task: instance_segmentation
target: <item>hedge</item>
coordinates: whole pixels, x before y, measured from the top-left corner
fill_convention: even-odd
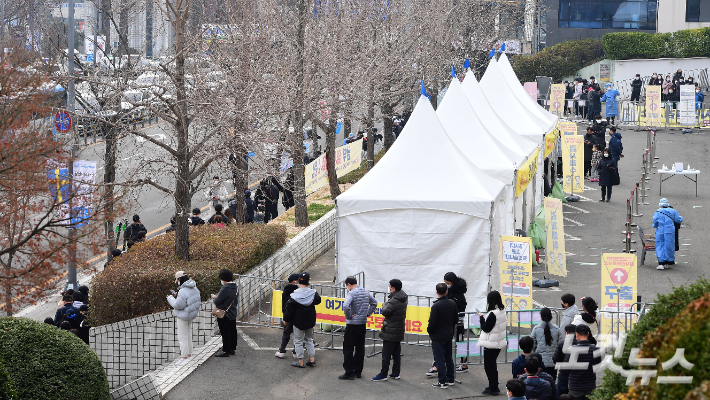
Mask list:
[[[0,357],[4,362],[16,391],[18,399],[47,400],[69,399],[74,400],[93,400],[110,399],[109,385],[101,362],[93,351],[77,336],[54,326],[24,318],[7,318],[0,318]]]
[[[657,370],[657,376],[693,376],[693,384],[657,384],[656,379],[652,379],[650,385],[629,387],[628,393],[616,395],[613,399],[620,400],[660,399],[669,400],[682,400],[686,398],[687,393],[704,381],[710,379],[710,352],[707,351],[708,341],[710,337],[710,325],[707,320],[710,316],[710,292],[689,304],[675,317],[646,336],[638,358],[654,358],[658,360],[656,366],[647,368]],[[676,353],[676,349],[685,349],[684,358],[694,365],[689,371],[679,364],[668,370],[662,368],[661,363],[671,359]]]
[[[9,375],[2,362],[0,362],[0,400],[13,400],[17,399],[17,392],[14,390],[12,380]]]
[[[534,82],[537,76],[551,76],[555,82],[567,76],[575,75],[580,69],[593,64],[605,58],[602,39],[582,39],[562,42],[532,55],[526,55],[514,56],[511,60],[514,71],[521,82]]]
[[[226,268],[238,274],[243,273],[265,260],[286,243],[286,227],[273,224],[252,224],[236,225],[221,226],[207,225],[190,228],[190,261],[179,260],[174,254],[174,234],[166,234],[132,247],[130,251],[112,261],[108,267],[92,279],[89,316],[92,326],[99,326],[171,309],[165,298],[175,288],[174,273],[183,269],[196,282],[203,301],[208,300],[210,294],[218,292],[221,286],[218,274],[221,269]]]
[[[642,348],[644,337],[677,315],[689,304],[710,291],[710,281],[702,278],[688,286],[675,287],[670,294],[659,294],[651,309],[634,327],[628,334],[622,357],[613,359],[615,363],[626,369],[635,369],[627,362],[632,348]],[[625,378],[616,373],[607,370],[603,378],[603,383],[593,392],[592,399],[597,400],[610,400],[617,394],[627,392],[628,388],[625,383]]]
[[[677,58],[704,57],[710,57],[710,28],[703,28],[678,31],[673,33],[658,33],[654,34],[639,32],[619,32],[604,34],[603,39],[603,50],[608,58],[617,60],[636,59]]]

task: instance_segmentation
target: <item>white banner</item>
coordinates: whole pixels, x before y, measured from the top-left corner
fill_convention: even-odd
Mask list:
[[[73,164],[73,180],[74,196],[72,199],[72,205],[74,212],[72,222],[77,228],[82,226],[87,223],[86,219],[91,215],[92,197],[96,176],[97,163],[94,161],[76,160]]]
[[[680,101],[678,106],[679,110],[679,114],[680,124],[684,126],[694,126],[696,122],[695,103],[695,89],[694,85],[680,85]]]

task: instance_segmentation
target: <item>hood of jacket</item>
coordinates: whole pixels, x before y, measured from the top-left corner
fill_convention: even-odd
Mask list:
[[[532,378],[528,377],[525,381],[526,391],[526,398],[529,398],[533,399],[541,397],[545,392],[546,386],[545,383],[547,382],[540,378]]]
[[[619,132],[615,132],[611,137],[615,139],[621,139],[622,137],[620,133]]]
[[[408,295],[402,290],[401,290],[390,293],[389,298],[398,300],[399,301],[403,303],[406,303],[408,299]]]
[[[579,314],[578,307],[575,305],[571,305],[573,306],[568,307],[563,313],[564,316],[573,317]]]
[[[187,288],[194,288],[196,287],[196,283],[194,280],[190,279],[188,279],[188,280],[181,285],[180,285],[178,289]]]
[[[316,292],[315,290],[310,288],[304,287],[300,287],[291,294],[291,298],[295,301],[302,305],[307,306],[312,305]]]

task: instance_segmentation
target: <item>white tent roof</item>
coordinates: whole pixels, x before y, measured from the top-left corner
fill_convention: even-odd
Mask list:
[[[439,120],[449,136],[454,143],[470,161],[490,176],[507,185],[513,184],[515,168],[525,163],[525,157],[507,148],[495,140],[480,122],[478,117],[473,111],[457,78],[452,78],[447,91],[436,111]]]
[[[544,120],[546,120],[553,124],[556,124],[558,117],[550,113],[546,110],[530,97],[531,96],[527,93],[518,79],[506,55],[507,54],[502,54],[498,61],[498,65],[506,81],[515,94],[528,109]]]
[[[423,209],[449,211],[486,219],[490,218],[492,203],[503,196],[504,185],[484,173],[469,161],[453,143],[442,127],[428,99],[421,96],[400,136],[377,165],[356,184],[337,198],[338,213],[340,217],[358,213],[391,209]]]
[[[526,158],[530,156],[534,150],[538,147],[539,143],[534,141],[529,135],[535,135],[540,131],[535,127],[529,126],[527,129],[528,135],[516,132],[509,124],[513,118],[503,119],[496,113],[487,100],[473,72],[470,69],[466,74],[462,87],[472,108],[486,128],[495,138],[499,142],[505,146]]]
[[[522,104],[520,99],[516,96],[506,82],[504,77],[499,68],[495,59],[491,59],[484,75],[480,82],[481,89],[489,102],[499,116],[509,122],[515,131],[526,136],[532,136],[535,142],[541,143],[545,134],[553,129],[553,125],[548,121],[544,121],[539,117],[535,115]],[[531,133],[532,129],[536,133]]]

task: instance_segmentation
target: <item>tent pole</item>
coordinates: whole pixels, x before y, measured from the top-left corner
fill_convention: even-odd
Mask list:
[[[491,257],[493,237],[492,232],[493,234],[493,212],[495,204],[495,200],[491,202],[491,206],[489,216],[489,233],[490,231],[489,240],[489,292],[494,289],[492,285],[493,261]]]

